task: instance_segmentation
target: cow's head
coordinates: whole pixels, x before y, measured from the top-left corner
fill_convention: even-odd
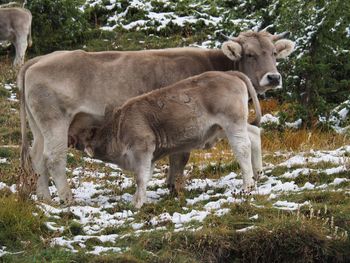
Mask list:
[[[257,92],[261,94],[270,89],[276,88],[282,86],[282,78],[276,67],[276,59],[280,59],[285,58],[293,52],[294,48],[294,42],[283,38],[289,34],[287,32],[277,35],[273,35],[265,31],[257,32],[248,31],[243,33],[229,41],[223,43],[222,48],[223,53],[229,58],[234,61],[237,61],[239,65],[239,70],[246,74],[251,80]]]

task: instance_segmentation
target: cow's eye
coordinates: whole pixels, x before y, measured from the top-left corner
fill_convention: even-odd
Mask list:
[[[273,56],[277,56],[277,52],[275,50],[273,53]]]
[[[247,54],[247,57],[252,58],[255,56],[252,54]]]

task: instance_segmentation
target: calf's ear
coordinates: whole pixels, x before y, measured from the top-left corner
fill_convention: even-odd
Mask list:
[[[234,61],[238,61],[241,58],[242,54],[242,46],[238,43],[234,41],[228,41],[223,43],[222,48],[223,53],[230,59]]]
[[[280,39],[282,40],[278,40],[275,44],[276,49],[277,53],[276,59],[282,59],[288,57],[294,50],[295,44],[293,41],[285,39]]]
[[[91,147],[92,146],[86,146],[84,150],[84,151],[89,157],[93,158],[94,157],[94,153]]]

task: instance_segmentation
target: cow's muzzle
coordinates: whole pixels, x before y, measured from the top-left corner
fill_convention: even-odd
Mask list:
[[[260,83],[259,83],[261,87],[268,86],[273,87],[277,87],[282,85],[282,78],[280,74],[278,73],[273,73],[269,72],[265,74],[260,81]]]

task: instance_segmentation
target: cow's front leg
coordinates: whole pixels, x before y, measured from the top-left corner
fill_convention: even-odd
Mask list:
[[[252,125],[248,124],[248,128],[249,138],[251,142],[251,148],[252,164],[254,176],[254,179],[257,181],[263,174],[262,159],[261,138],[261,133],[260,128]]]
[[[44,157],[46,162],[46,166],[49,173],[53,179],[61,202],[67,205],[71,204],[73,200],[72,192],[68,183],[66,175],[66,160],[67,156],[68,130],[67,126],[62,123],[60,126],[56,126],[54,129],[50,130],[55,132],[51,134],[46,134],[45,138],[44,149]]]
[[[167,186],[171,194],[176,195],[178,194],[177,190],[175,186],[176,179],[179,178],[179,180],[183,180],[182,176],[183,178],[184,169],[188,161],[190,156],[190,152],[182,152],[184,153],[179,153],[171,154],[169,157],[169,169],[167,179]]]
[[[133,198],[133,204],[137,209],[141,208],[144,203],[145,203],[147,199],[146,192],[147,184],[153,173],[154,165],[155,164],[151,162],[152,158],[143,157],[145,158],[141,159],[135,170],[136,180],[137,187],[136,192]]]

